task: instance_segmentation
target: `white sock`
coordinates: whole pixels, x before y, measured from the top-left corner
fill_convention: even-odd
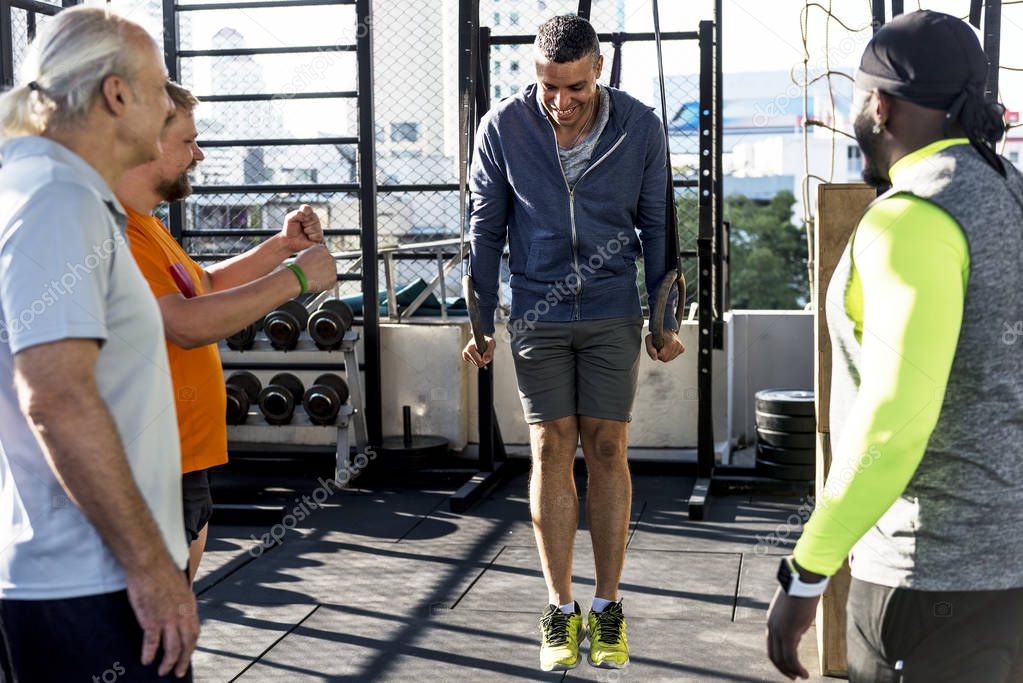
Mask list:
[[[563,612],[570,615],[575,615],[575,604],[576,603],[572,602],[565,605],[562,605],[558,608]]]
[[[594,597],[591,607],[591,611],[598,613],[603,611],[606,607],[614,603],[614,601],[604,599],[598,597]]]

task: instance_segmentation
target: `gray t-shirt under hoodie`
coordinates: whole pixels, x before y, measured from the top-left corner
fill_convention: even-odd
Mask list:
[[[609,95],[606,88],[598,85],[600,101],[597,119],[594,126],[583,141],[571,148],[567,149],[559,145],[558,150],[564,174],[570,187],[574,187],[579,178],[588,166],[601,135],[609,120]]]

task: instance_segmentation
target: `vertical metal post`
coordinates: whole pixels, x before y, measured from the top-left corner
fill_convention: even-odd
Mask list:
[[[447,275],[445,272],[445,260],[442,248],[438,247],[435,252],[435,259],[437,264],[438,270],[441,310],[441,318],[443,322],[448,322],[447,295],[447,284],[446,286]]]
[[[692,519],[702,519],[714,464],[713,403],[712,369],[714,304],[712,287],[713,259],[713,244],[715,236],[714,198],[715,184],[715,137],[713,133],[715,119],[714,92],[714,22],[703,21],[699,23],[700,51],[699,174],[699,226],[697,242],[698,260],[698,374],[697,378],[698,400],[698,436],[697,440],[698,480],[689,503],[689,514]]]
[[[169,78],[176,82],[180,80],[180,67],[178,54],[179,46],[178,18],[175,6],[175,0],[163,0],[164,58]],[[184,224],[184,202],[173,202],[169,204],[168,227],[173,238],[180,243],[182,239]]]
[[[724,303],[723,288],[724,218],[723,174],[722,172],[723,122],[722,9],[722,0],[715,0],[714,79],[714,104],[713,135],[714,141],[713,164],[714,248],[714,268],[713,273],[715,318],[713,340],[715,349],[723,349],[723,326]]]
[[[904,13],[904,0],[892,0],[892,17],[894,18]]]
[[[8,88],[14,86],[13,35],[13,31],[10,0],[0,0],[0,88]]]
[[[489,109],[491,98],[490,62],[491,56],[491,29],[487,27],[479,27],[478,36],[477,58],[478,72],[476,76],[476,85],[477,93],[475,115],[476,126]]]
[[[363,314],[363,335],[365,368],[366,422],[369,440],[372,445],[379,445],[382,441],[381,360],[378,293],[377,194],[373,91],[373,48],[372,31],[373,24],[371,0],[356,0],[357,25],[356,30],[357,41],[359,130],[358,141],[359,154],[358,165],[361,223]]]
[[[577,14],[580,17],[589,21],[591,16],[591,12],[592,0],[580,0],[578,5],[578,9]]]
[[[27,36],[29,43],[35,40],[37,28],[37,21],[35,12],[27,12]]]
[[[497,441],[496,436],[496,423],[494,407],[494,361],[478,372],[478,425],[480,442],[479,465],[481,471],[490,472],[495,470]],[[483,116],[489,108],[490,98],[490,28],[480,27],[479,10],[479,0],[474,0],[470,3],[469,26],[469,40],[476,40],[476,63],[472,65],[475,70],[476,97],[471,124],[475,130]]]
[[[988,102],[997,102],[999,77],[1001,20],[1002,0],[987,0],[984,18],[984,47],[989,63],[985,94]]]
[[[872,0],[872,17],[873,33],[876,33],[884,24],[886,19],[885,10],[885,4],[884,0]]]

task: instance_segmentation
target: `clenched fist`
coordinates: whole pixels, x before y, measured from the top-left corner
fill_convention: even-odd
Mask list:
[[[320,219],[311,206],[304,204],[300,208],[287,214],[284,226],[279,234],[282,244],[292,253],[296,253],[322,242],[324,237]]]
[[[337,275],[336,262],[326,246],[320,244],[307,249],[299,254],[295,262],[302,270],[307,279],[308,291],[313,292],[320,292],[331,288],[337,283]]]

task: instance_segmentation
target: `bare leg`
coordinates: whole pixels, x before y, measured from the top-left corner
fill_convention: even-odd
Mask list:
[[[206,542],[208,530],[208,524],[202,527],[196,540],[192,541],[189,547],[188,578],[189,582],[193,583],[203,553]]]
[[[573,416],[530,425],[532,464],[530,483],[530,507],[535,537],[548,590],[550,604],[563,605],[572,601],[571,590],[572,556],[575,533],[578,527],[579,506],[573,473],[574,460],[578,441],[577,417]]]
[[[583,451],[588,470],[587,517],[594,552],[596,579],[595,596],[615,602],[618,598],[618,586],[623,568],[631,513],[632,487],[627,458],[628,423],[580,416],[579,423]]]

